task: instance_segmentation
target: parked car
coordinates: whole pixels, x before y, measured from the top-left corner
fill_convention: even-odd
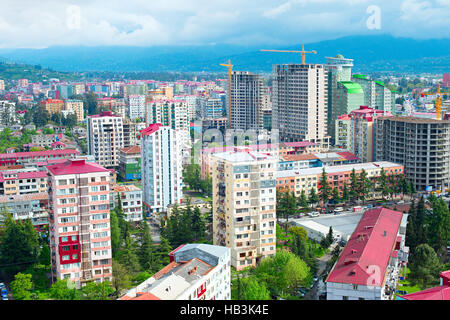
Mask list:
[[[339,212],[340,213],[344,211],[345,210],[341,207],[338,207],[334,209],[335,214],[337,212]]]
[[[406,202],[403,200],[401,200],[396,203],[398,204],[403,204]]]
[[[326,300],[327,296],[327,292],[325,291],[323,291],[319,296],[319,300]]]
[[[4,288],[0,290],[0,294],[3,298],[4,297],[6,296],[7,298],[7,290]]]
[[[5,287],[5,285],[2,281],[0,284],[0,289],[4,289]]]
[[[320,212],[311,212],[310,215],[310,217],[316,217],[320,215]]]
[[[368,204],[367,207],[369,209],[373,208],[373,205],[372,204]]]

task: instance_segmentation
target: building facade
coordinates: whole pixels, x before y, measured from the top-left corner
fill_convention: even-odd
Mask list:
[[[181,203],[183,186],[182,173],[182,162],[180,144],[177,131],[169,127],[158,124],[151,124],[149,127],[141,131],[142,138],[141,143],[141,176],[143,195],[143,200],[148,212],[155,215],[166,211],[168,206],[172,204]]]
[[[124,148],[123,123],[121,117],[116,115],[109,111],[105,111],[100,114],[94,115],[88,117],[87,133],[88,139],[88,154],[93,155],[97,163],[107,168],[113,168],[118,166],[120,149]]]
[[[406,177],[409,181],[413,183],[418,191],[425,191],[427,187],[432,187],[433,190],[439,190],[443,191],[450,187],[450,120],[437,120],[413,117],[380,117],[376,119],[376,131],[375,135],[376,147],[376,160],[392,161],[404,165]]]
[[[143,213],[142,206],[143,208],[142,199],[142,190],[134,185],[115,185],[113,188],[113,199],[114,207],[118,205],[118,197],[120,197],[123,212],[125,215],[125,220],[128,222],[138,222],[143,220]]]
[[[54,282],[60,279],[70,279],[79,288],[89,281],[101,282],[112,279],[112,260],[109,207],[110,199],[110,171],[97,164],[84,162],[86,160],[69,160],[62,164],[48,166],[48,172],[50,219],[50,247],[52,255],[52,281]]]
[[[132,147],[127,147],[120,150],[119,161],[119,174],[123,180],[141,180],[141,148],[138,146],[130,146]]]
[[[260,259],[274,255],[276,251],[276,179],[275,175],[276,169],[276,159],[261,153],[252,152],[248,149],[242,149],[236,148],[236,151],[214,154],[212,179],[213,187],[213,244],[226,247],[231,249],[231,265],[238,270],[251,266],[256,266]]]
[[[289,64],[287,65],[274,65],[273,70],[273,94],[272,129],[278,129],[280,141],[305,141],[315,142],[325,146],[329,146],[329,138],[327,134],[328,82],[328,75],[323,65],[317,64]]]

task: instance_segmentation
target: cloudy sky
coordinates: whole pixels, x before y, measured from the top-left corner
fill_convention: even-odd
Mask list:
[[[359,34],[386,34],[423,39],[449,37],[450,23],[450,0],[247,0],[128,0],[124,1],[104,0],[0,0],[0,48],[40,48],[58,45],[127,45],[140,46],[226,43],[245,45],[256,45],[267,44],[280,46],[311,42]]]

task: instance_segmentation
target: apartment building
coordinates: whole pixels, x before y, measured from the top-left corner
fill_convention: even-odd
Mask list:
[[[128,117],[132,120],[139,119],[143,119],[145,116],[145,106],[146,96],[144,95],[129,95],[128,98]]]
[[[251,266],[255,266],[263,258],[274,255],[276,250],[276,158],[261,153],[252,152],[249,148],[237,148],[233,151],[214,154],[212,179],[213,189],[213,244],[226,247],[231,249],[231,265],[238,270]]]
[[[0,100],[0,116],[1,114],[0,120],[0,124],[3,125],[7,125],[5,126],[11,125],[17,122],[16,104],[13,102],[4,100]]]
[[[364,93],[364,105],[377,109],[385,111],[393,112],[395,109],[395,92],[390,90],[382,81],[378,81],[370,79],[367,75],[356,74],[352,76],[352,81],[361,85]]]
[[[120,197],[123,211],[125,215],[125,220],[129,222],[137,222],[143,220],[143,215],[142,206],[143,208],[142,199],[142,190],[134,185],[115,185],[113,188],[113,195],[112,193],[114,207],[118,205],[118,197]]]
[[[323,65],[317,64],[287,64],[285,65],[274,65],[273,70],[273,92],[272,101],[273,105],[272,116],[272,129],[279,129],[279,140],[284,142],[301,141],[306,141],[318,143],[326,148],[329,144],[329,137],[327,133],[328,81],[328,75]]]
[[[141,145],[141,176],[144,204],[147,208],[147,212],[157,215],[161,212],[166,212],[169,205],[176,203],[181,203],[183,186],[181,149],[177,131],[169,127],[158,124],[152,124],[147,128],[140,131],[142,136]]]
[[[78,100],[70,99],[65,101],[65,110],[71,111],[76,115],[77,119],[78,122],[82,122],[84,119],[84,105],[82,100]]]
[[[200,106],[201,116],[203,119],[208,118],[219,118],[223,117],[223,113],[224,107],[222,100],[217,98],[204,98],[199,100],[200,102]]]
[[[98,108],[101,110],[110,110],[110,111],[124,119],[127,115],[127,104],[124,98],[117,98],[106,97],[102,98],[98,98],[97,100]]]
[[[179,247],[170,253],[170,263],[153,276],[134,288],[130,290],[118,300],[231,300],[231,279],[230,256],[230,249],[224,247],[205,244],[186,244]]]
[[[245,131],[251,129],[253,130],[262,129],[263,125],[262,120],[263,94],[265,93],[262,76],[246,71],[233,71],[231,75],[231,95],[230,99],[231,107],[231,128],[235,130],[239,129]]]
[[[42,151],[24,152],[20,152],[6,153],[0,154],[0,165],[11,165],[28,164],[52,160],[71,159],[78,157],[80,155],[79,151],[71,149],[67,149],[63,150],[52,150]]]
[[[407,263],[409,248],[405,246],[406,227],[407,221],[403,213],[384,208],[378,208],[365,212],[336,263],[326,279],[327,300],[393,300],[396,288],[400,270]]]
[[[375,145],[374,141],[375,137],[375,133],[374,120],[379,117],[383,116],[388,117],[393,115],[389,112],[374,109],[367,106],[361,106],[358,110],[354,110],[348,114],[343,115],[337,118],[335,128],[336,146],[351,152],[361,159],[364,162],[371,162],[375,160]]]
[[[352,169],[355,169],[356,176],[359,177],[363,169],[367,173],[367,177],[375,182],[381,173],[382,167],[387,175],[398,175],[404,173],[403,165],[390,162],[372,162],[370,163],[361,163],[333,166],[316,167],[294,170],[285,170],[276,172],[277,189],[282,192],[288,191],[295,194],[296,197],[300,196],[303,190],[308,196],[312,189],[319,192],[320,179],[324,169],[328,176],[328,182],[332,188],[337,188],[342,196],[344,184],[350,185]],[[374,199],[381,198],[380,192],[376,191],[366,196],[367,199],[372,198]]]
[[[140,141],[138,137],[138,133],[139,131],[137,125],[138,124],[127,119],[125,119],[123,123],[123,130],[124,148],[140,145]]]
[[[49,99],[41,101],[40,105],[46,109],[50,115],[55,114],[55,113],[60,114],[63,109],[64,111],[64,101],[59,99]]]
[[[10,196],[30,194],[41,193],[47,192],[47,186],[46,171],[38,171],[34,169],[18,169],[16,170],[9,170],[0,172],[0,195]]]
[[[119,174],[123,180],[130,180],[141,179],[141,148],[138,146],[130,146],[132,147],[127,147],[120,150],[119,161]]]
[[[109,207],[110,201],[110,171],[95,163],[89,163],[84,160],[69,160],[64,163],[48,166],[49,199],[50,215],[50,245],[52,256],[52,281],[54,282],[60,279],[70,279],[79,288],[89,281],[102,282],[112,279],[112,260]]]
[[[88,134],[88,154],[93,155],[97,163],[107,168],[113,168],[118,166],[120,149],[124,148],[123,122],[121,117],[116,115],[109,111],[105,111],[97,115],[92,115],[88,117],[88,123],[87,128]]]
[[[418,191],[425,191],[427,187],[432,187],[433,190],[439,190],[443,191],[450,187],[450,120],[440,120],[412,117],[380,117],[376,119],[376,132],[375,136],[376,144],[375,148],[376,152],[376,160],[392,161],[404,165],[406,177],[409,181],[413,183]]]

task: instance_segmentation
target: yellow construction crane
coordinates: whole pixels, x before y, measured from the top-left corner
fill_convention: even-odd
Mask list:
[[[220,65],[228,68],[228,118],[229,122],[228,124],[228,128],[231,129],[231,76],[233,65],[232,65],[230,60],[228,60],[228,64],[220,64]]]
[[[422,98],[423,97],[426,95],[434,95],[438,96],[436,98],[436,119],[441,120],[442,116],[441,109],[442,111],[442,95],[450,95],[450,92],[441,92],[440,87],[440,81],[438,84],[438,89],[436,93],[431,93],[427,92],[425,93],[421,93]]]
[[[304,45],[302,45],[302,49],[301,51],[289,50],[270,50],[262,49],[259,51],[272,52],[279,52],[296,53],[301,53],[302,57],[302,63],[304,66],[305,62],[305,54],[307,53],[311,53],[316,54],[318,53],[314,50],[310,51],[305,51],[304,49]]]

